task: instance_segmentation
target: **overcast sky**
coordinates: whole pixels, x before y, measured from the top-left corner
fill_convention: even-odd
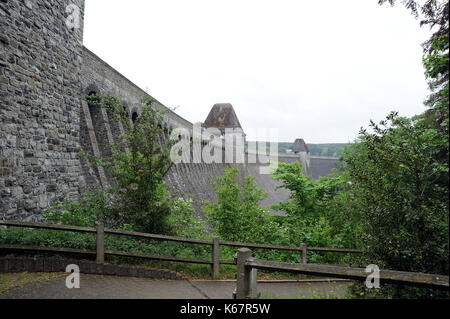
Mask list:
[[[86,0],[84,44],[101,58],[165,105],[178,108],[176,112],[191,122],[204,121],[215,103],[232,103],[244,129],[279,128],[279,141],[292,142],[301,136],[308,143],[328,143],[351,142],[357,136],[361,126],[368,127],[370,119],[380,121],[392,110],[397,110],[401,115],[410,116],[424,111],[423,101],[428,93],[422,65],[422,49],[420,44],[429,37],[428,28],[419,28],[419,22],[400,4],[394,7],[377,5],[378,0],[323,0],[319,1],[261,0]]]

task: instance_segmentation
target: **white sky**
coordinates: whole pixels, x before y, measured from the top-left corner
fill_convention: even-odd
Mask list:
[[[428,28],[419,28],[419,22],[399,3],[394,7],[377,5],[378,0],[323,0],[319,1],[279,0],[121,0],[86,0],[84,35],[84,44],[101,58],[165,105],[178,108],[176,112],[191,122],[204,121],[215,103],[232,103],[244,129],[279,128],[279,141],[291,142],[301,137],[308,143],[333,143],[354,141],[361,126],[368,127],[370,118],[379,122],[393,109],[405,117],[424,112],[423,101],[428,93],[421,60],[422,52],[421,43],[429,37]]]

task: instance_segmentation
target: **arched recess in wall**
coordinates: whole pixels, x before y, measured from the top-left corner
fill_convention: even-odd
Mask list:
[[[94,95],[100,93],[100,91],[98,87],[95,83],[92,83],[88,85],[83,91],[85,95]]]
[[[131,112],[131,120],[134,124],[139,116],[139,113],[137,107],[134,107],[132,111]]]
[[[95,98],[94,101],[90,100],[88,100],[89,111],[92,123],[94,128],[96,128],[99,123],[101,118],[100,113],[100,107],[95,104],[100,102],[99,98]],[[86,95],[90,96],[91,97],[96,95],[100,93],[99,89],[96,84],[90,84],[84,91]]]
[[[99,98],[98,97],[93,100],[88,100],[89,111],[92,123],[94,128],[96,127],[99,122],[100,118],[100,109],[98,105],[95,104],[100,102]],[[91,84],[84,90],[85,94],[91,97],[96,95],[100,93],[99,89],[98,89],[97,85],[93,84]]]
[[[103,112],[102,107],[100,104],[101,100],[101,96],[97,96],[93,101],[88,101],[89,111],[91,120],[101,156],[103,157],[111,155],[110,144],[111,142],[108,138],[108,128],[110,131],[111,127],[107,127],[108,121]],[[99,94],[105,94],[98,87],[95,83],[92,83],[84,90],[86,95],[93,96]],[[105,115],[108,116],[108,114]]]
[[[125,133],[125,128],[122,123],[111,111],[107,110],[107,117],[108,115],[110,129],[115,143],[119,141],[121,136]],[[123,109],[124,113],[121,114],[121,118],[123,116],[129,119],[130,116],[127,102],[123,101],[119,101]]]
[[[126,102],[122,102],[123,109],[126,113],[128,118],[130,118],[130,113],[128,105]]]
[[[84,90],[84,94],[89,96],[91,97],[96,95],[100,93],[100,91],[96,84],[89,84]],[[96,108],[95,102],[100,102],[98,97],[94,101],[90,100],[88,100],[88,104],[92,122],[93,122],[94,127],[95,125],[93,115],[94,108]]]
[[[99,147],[98,136],[99,124],[98,122],[100,109],[95,102],[100,102],[99,99],[93,101],[89,99],[85,101],[88,107],[87,109],[82,108],[83,119],[80,124],[81,138],[80,138],[83,150],[89,154],[97,156],[96,151],[101,152],[101,148]],[[92,187],[95,188],[101,185],[101,175],[99,169],[100,168],[92,167],[86,159],[82,159],[82,164],[84,172],[83,173],[87,182],[88,189]],[[91,97],[101,92],[95,84],[91,84],[82,90],[83,94]],[[94,138],[90,134],[90,128],[91,124],[94,132]]]

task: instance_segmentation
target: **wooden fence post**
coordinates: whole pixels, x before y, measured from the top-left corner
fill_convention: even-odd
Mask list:
[[[305,244],[303,243],[301,243],[300,246],[301,251],[300,252],[300,259],[299,257],[300,264],[306,264],[307,262],[307,249]],[[301,280],[305,277],[301,274],[300,273],[298,279]]]
[[[237,269],[236,288],[236,299],[246,299],[250,297],[251,277],[251,270],[245,266],[246,261],[251,257],[251,250],[247,248],[242,248],[237,251],[236,258]]]
[[[103,264],[104,262],[104,226],[103,222],[96,222],[97,237],[96,256],[96,260],[97,264]]]
[[[258,271],[256,268],[252,268],[250,272],[249,284],[250,288],[249,290],[249,294],[248,298],[250,299],[254,299],[258,298],[257,285],[257,275]],[[251,258],[249,259],[253,261],[253,258]]]
[[[300,256],[300,263],[302,264],[306,264],[307,262],[307,246],[303,243],[301,243],[300,248],[301,249]]]
[[[220,275],[220,245],[219,238],[217,237],[213,237],[212,256],[212,276],[214,280],[215,280],[219,279]]]

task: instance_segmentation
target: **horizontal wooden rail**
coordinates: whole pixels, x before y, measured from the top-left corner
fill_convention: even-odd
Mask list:
[[[46,247],[29,246],[11,245],[0,245],[0,250],[23,251],[30,251],[39,253],[40,252],[46,252],[72,254],[80,254],[91,255],[95,256],[96,255],[96,251],[89,250],[85,250],[69,248]]]
[[[227,246],[245,248],[268,249],[278,250],[293,251],[297,251],[301,252],[303,249],[302,247],[282,246],[262,244],[245,243],[226,241],[220,241],[220,245]],[[329,248],[309,247],[305,247],[309,251],[320,251],[327,252],[350,253],[363,253],[363,250],[352,249],[338,248]]]
[[[53,230],[90,233],[97,233],[95,228],[82,227],[74,226],[56,225],[50,224],[32,223],[26,222],[4,221],[0,221],[0,226],[5,226],[25,228],[44,229],[49,230]],[[124,236],[135,237],[158,240],[168,241],[172,241],[184,243],[200,244],[205,245],[212,245],[211,241],[193,239],[173,237],[171,236],[159,235],[127,231],[105,229],[103,233],[107,234],[120,235]]]
[[[6,226],[24,228],[44,229],[51,230],[68,231],[72,232],[85,233],[96,233],[96,229],[94,228],[71,226],[48,224],[36,223],[24,222],[8,221],[4,221],[0,220],[0,226]]]
[[[0,245],[0,250],[21,251],[26,251],[39,253],[40,252],[62,253],[65,254],[75,254],[90,255],[95,256],[97,251],[89,250],[85,250],[68,248],[46,247],[29,246],[13,245]],[[152,255],[148,254],[136,253],[130,253],[119,251],[112,251],[108,250],[103,253],[106,255],[126,257],[130,257],[166,261],[179,262],[199,264],[207,264],[211,265],[214,262],[207,260],[188,258],[183,258],[168,256]],[[222,264],[235,265],[234,260],[220,260],[219,263]]]
[[[366,281],[368,275],[365,268],[359,268],[340,266],[336,266],[317,264],[297,264],[257,260],[249,260],[244,264],[248,267],[264,270],[273,271],[280,271],[296,273],[313,275]],[[418,273],[398,271],[388,270],[380,270],[380,282],[409,285],[441,289],[449,289],[449,276],[441,275]]]
[[[220,270],[219,265],[222,264],[234,265],[234,261],[228,260],[220,260],[220,246],[226,246],[244,248],[267,249],[283,251],[295,251],[300,253],[300,263],[307,263],[306,255],[308,250],[313,251],[333,252],[342,253],[362,253],[361,250],[337,248],[322,248],[308,247],[302,244],[297,247],[261,244],[233,242],[231,241],[219,241],[217,237],[212,240],[205,240],[185,238],[121,230],[105,229],[102,223],[97,223],[95,228],[49,224],[14,221],[4,221],[0,220],[0,226],[41,229],[49,230],[96,234],[97,242],[97,247],[95,252],[90,251],[88,252],[75,249],[57,248],[48,248],[17,246],[8,246],[10,249],[35,251],[37,252],[42,251],[64,253],[95,254],[97,263],[104,263],[104,255],[110,255],[152,259],[166,261],[207,264],[212,266],[213,277],[218,279]],[[105,251],[104,246],[104,235],[125,236],[152,240],[169,241],[181,243],[205,245],[212,247],[212,256],[211,260],[205,260],[189,258],[182,258],[167,256],[162,256],[143,254],[112,251]],[[9,249],[5,245],[3,249]]]
[[[257,260],[253,258],[251,250],[247,248],[242,248],[237,251],[235,259],[237,267],[237,277],[235,294],[235,298],[240,299],[253,298],[257,297],[257,269],[269,271],[284,272],[322,276],[362,281],[366,281],[371,273],[367,273],[365,268],[360,268],[341,266],[337,266],[318,264],[299,264],[269,261]],[[443,275],[419,273],[388,270],[379,270],[379,276],[380,284],[387,283],[429,288],[444,290],[449,290],[449,276]]]
[[[263,244],[243,243],[227,241],[220,241],[220,245],[224,246],[248,248],[269,249],[279,250],[292,251],[299,251],[303,250],[299,247],[285,246],[280,246]]]
[[[167,241],[171,241],[183,243],[199,244],[204,245],[212,245],[212,242],[210,241],[194,239],[182,238],[175,237],[163,235],[158,235],[146,233],[134,232],[129,231],[113,230],[105,229],[104,232],[105,234],[120,235],[125,236],[142,238],[156,240]]]
[[[353,249],[335,248],[331,248],[313,247],[307,247],[307,250],[310,251],[316,251],[327,252],[346,253],[361,253],[365,252],[363,250]]]
[[[0,245],[0,250],[21,251],[26,251],[40,253],[40,252],[44,253],[46,252],[68,254],[74,254],[91,255],[95,256],[97,252],[92,250],[84,250],[68,248],[44,247],[31,246],[9,245]],[[103,252],[106,255],[126,257],[130,257],[148,259],[164,261],[181,262],[185,263],[204,264],[212,264],[212,261],[199,259],[187,258],[183,258],[168,256],[152,255],[148,254],[136,253],[130,253],[119,251],[110,251],[108,250]],[[234,264],[234,261],[228,260],[226,261],[220,261],[221,264]]]
[[[118,235],[165,241],[170,241],[195,244],[208,245],[212,245],[212,241],[195,239],[174,237],[172,236],[160,235],[145,233],[119,230],[105,229],[103,233],[107,234]],[[0,226],[6,226],[26,228],[30,228],[65,231],[91,233],[96,233],[96,229],[94,228],[48,224],[12,221],[0,221]],[[264,244],[245,243],[228,241],[220,241],[220,245],[224,246],[253,248],[262,249],[285,250],[286,251],[302,251],[302,247],[283,246]],[[355,249],[335,248],[306,247],[307,250],[312,251],[334,252],[345,253],[361,253],[364,251]]]

